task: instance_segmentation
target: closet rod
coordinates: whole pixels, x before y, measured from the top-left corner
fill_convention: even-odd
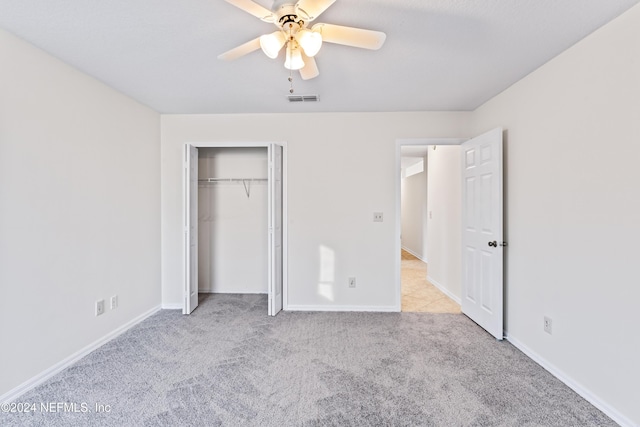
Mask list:
[[[269,179],[265,178],[206,178],[204,179],[198,179],[198,182],[212,183],[219,182],[236,182],[240,183],[247,182],[265,182]]]
[[[252,182],[268,182],[268,178],[207,178],[203,179],[198,179],[198,182],[203,184],[210,183],[242,183],[244,187],[246,194],[249,199],[250,195],[250,190]]]

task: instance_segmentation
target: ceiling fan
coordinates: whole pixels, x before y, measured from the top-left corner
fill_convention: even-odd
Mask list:
[[[344,26],[321,23],[308,27],[309,23],[315,19],[337,0],[274,0],[271,11],[251,0],[224,0],[265,22],[275,24],[278,30],[270,34],[265,34],[224,53],[217,57],[223,60],[234,60],[261,48],[269,58],[276,59],[280,51],[285,47],[285,68],[292,70],[300,70],[301,78],[305,80],[312,79],[320,74],[314,57],[319,51],[323,42],[332,43],[361,48],[376,50],[382,46],[386,38],[386,34],[382,32]]]

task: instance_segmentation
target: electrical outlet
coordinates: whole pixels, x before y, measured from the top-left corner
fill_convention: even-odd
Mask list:
[[[110,298],[110,307],[112,310],[117,308],[118,306],[118,297],[119,296],[115,295]]]
[[[349,288],[355,288],[356,286],[356,278],[354,277],[349,277],[348,280],[348,284]]]
[[[102,315],[105,311],[105,302],[104,300],[100,300],[95,302],[95,315],[97,316]]]
[[[552,319],[546,316],[544,318],[544,331],[549,334],[552,334]]]
[[[383,222],[383,213],[381,212],[374,212],[373,215],[373,221],[376,222]]]

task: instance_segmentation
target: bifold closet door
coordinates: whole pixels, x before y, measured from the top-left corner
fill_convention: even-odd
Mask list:
[[[185,147],[185,158],[184,167],[185,175],[184,179],[185,187],[184,191],[185,197],[184,227],[185,251],[185,299],[183,309],[183,314],[190,314],[198,305],[198,148],[187,144]]]
[[[282,228],[283,214],[283,171],[282,146],[274,144],[270,144],[268,148],[269,169],[268,184],[269,189],[268,200],[268,228],[269,232],[268,257],[269,280],[268,287],[268,309],[269,315],[274,316],[282,310],[283,302],[283,232]]]

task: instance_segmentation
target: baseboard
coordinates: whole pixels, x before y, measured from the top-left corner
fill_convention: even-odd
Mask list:
[[[161,305],[161,309],[166,310],[181,310],[183,309],[183,305],[178,303],[172,303],[170,304],[163,304]]]
[[[621,426],[624,427],[631,427],[638,426],[634,422],[600,399],[579,383],[573,380],[561,370],[512,336],[505,332],[505,337],[508,341],[531,359],[557,378],[574,391]]]
[[[41,384],[79,360],[85,356],[118,336],[137,324],[154,314],[158,312],[161,308],[158,306],[142,314],[99,339],[90,344],[30,379],[4,394],[0,396],[0,403],[8,403],[15,400],[28,391]]]
[[[443,285],[436,281],[428,275],[427,276],[427,281],[428,281],[434,286],[458,304],[461,305],[461,298],[457,296],[452,293]]]
[[[426,257],[424,257],[420,255],[417,254],[411,250],[403,246],[402,245],[401,249],[411,254],[412,255],[425,263],[427,263]]]
[[[236,289],[228,290],[208,289],[199,289],[198,293],[209,294],[240,294],[263,295],[268,295],[268,291],[258,292],[251,290],[246,290]]]
[[[303,311],[326,312],[399,312],[398,308],[394,306],[336,306],[314,305],[288,305],[287,311]]]

